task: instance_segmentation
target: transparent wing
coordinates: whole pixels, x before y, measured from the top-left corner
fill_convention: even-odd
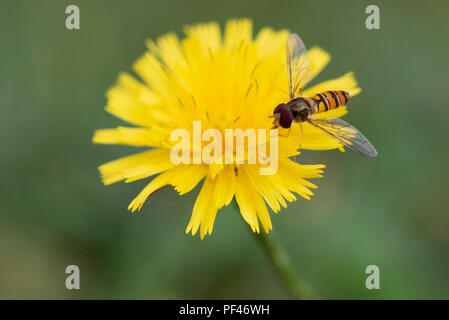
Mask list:
[[[318,128],[344,145],[355,152],[364,156],[371,157],[376,157],[378,153],[375,148],[366,138],[360,131],[340,118],[315,119],[312,117],[307,120],[310,124]]]
[[[311,65],[310,61],[308,57],[306,48],[302,40],[296,33],[292,33],[289,38],[287,42],[287,46],[286,50],[287,56],[287,62],[290,98],[296,97],[297,91],[303,87],[310,77],[311,71]]]

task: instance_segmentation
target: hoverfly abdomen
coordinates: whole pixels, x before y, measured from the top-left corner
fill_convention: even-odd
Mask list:
[[[339,90],[335,91],[327,91],[319,93],[312,97],[315,103],[315,107],[314,108],[313,113],[319,113],[334,109],[340,106],[344,105],[348,102],[350,97],[348,92]]]

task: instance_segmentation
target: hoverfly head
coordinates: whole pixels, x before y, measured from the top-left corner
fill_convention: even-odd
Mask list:
[[[281,127],[286,128],[290,128],[291,125],[293,121],[293,116],[291,112],[287,107],[286,104],[282,103],[283,104],[280,104],[274,109],[273,114],[275,119],[274,119],[273,123],[276,129],[280,124]]]

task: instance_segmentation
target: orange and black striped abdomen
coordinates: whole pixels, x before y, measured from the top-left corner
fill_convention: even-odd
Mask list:
[[[313,113],[319,113],[337,108],[338,107],[346,104],[349,100],[350,96],[346,91],[336,90],[338,91],[327,91],[317,94],[311,98],[314,102]]]

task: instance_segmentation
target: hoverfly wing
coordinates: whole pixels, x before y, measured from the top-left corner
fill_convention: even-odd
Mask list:
[[[344,145],[353,151],[361,155],[369,157],[376,157],[378,153],[376,149],[360,131],[348,123],[343,120],[339,118],[335,118],[317,119],[309,116],[308,122],[315,127],[318,128]]]
[[[292,33],[288,38],[286,52],[288,73],[289,89],[290,99],[295,98],[297,90],[302,88],[307,81],[309,80],[311,72],[311,64],[307,52],[306,48],[302,40],[296,33]]]

